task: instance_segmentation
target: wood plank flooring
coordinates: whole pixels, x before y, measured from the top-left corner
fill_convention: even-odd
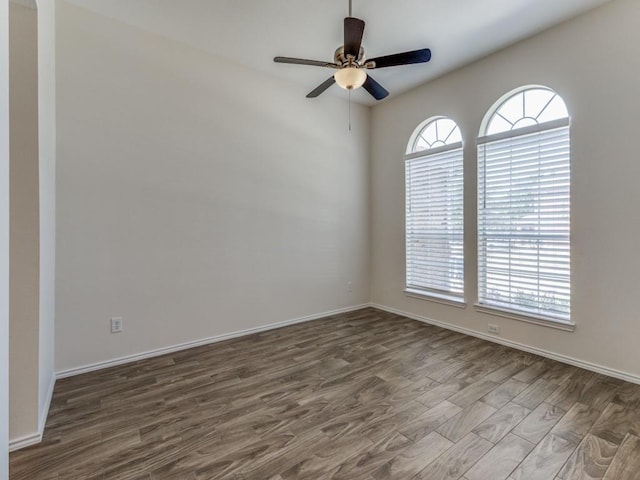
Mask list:
[[[590,372],[367,307],[359,311],[258,334],[61,380],[57,384],[42,444],[10,454],[10,480],[215,480],[389,480],[565,480],[590,479],[623,480],[640,478],[640,387]]]

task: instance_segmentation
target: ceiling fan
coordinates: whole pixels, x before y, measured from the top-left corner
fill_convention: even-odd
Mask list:
[[[277,63],[281,63],[316,66],[332,68],[336,70],[332,76],[309,93],[306,97],[311,98],[317,97],[335,83],[346,90],[352,90],[362,87],[378,101],[388,96],[389,92],[370,76],[365,70],[429,62],[431,58],[431,51],[427,48],[368,59],[365,59],[364,50],[361,46],[365,24],[363,20],[352,17],[352,1],[349,0],[349,16],[344,19],[344,44],[336,49],[333,62],[320,61],[278,56],[273,59]]]

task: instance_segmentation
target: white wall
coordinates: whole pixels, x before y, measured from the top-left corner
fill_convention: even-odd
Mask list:
[[[64,2],[57,2],[57,189],[56,368],[60,371],[163,347],[369,302],[368,261],[369,109],[354,106],[353,131],[348,131],[347,103],[327,95],[316,100],[304,99],[307,89],[260,74],[238,65],[86,11]],[[111,316],[124,317],[124,333],[110,335],[109,322]],[[353,293],[347,293],[346,282],[353,281]]]
[[[500,324],[502,337],[529,346],[640,376],[638,285],[640,222],[638,212],[640,201],[637,129],[640,100],[638,85],[640,66],[638,59],[640,4],[637,0],[617,0],[602,7],[376,107],[372,115],[372,301],[387,307],[484,333],[489,321]],[[476,193],[476,162],[475,141],[484,115],[497,99],[514,88],[530,84],[544,84],[558,91],[568,104],[572,118],[572,320],[578,325],[573,334],[475,312],[473,304],[476,300],[476,229],[475,225]],[[458,122],[464,135],[465,161],[466,294],[468,305],[464,310],[404,296],[404,175],[403,154],[412,131],[423,120],[434,115],[447,115]]]
[[[38,172],[39,168],[38,147],[38,67],[37,44],[37,13],[35,9],[11,2],[9,10],[10,26],[10,66],[10,232],[10,342],[9,373],[10,438],[15,439],[29,436],[38,431],[39,363],[39,216],[38,212],[39,190]]]
[[[55,63],[56,47],[55,0],[37,0],[38,16],[38,66],[39,178],[40,262],[39,283],[39,373],[38,419],[40,433],[43,430],[55,380],[54,368],[55,364],[54,353],[55,337],[55,280],[56,202],[56,78]]]
[[[10,12],[11,34],[11,160],[12,164],[11,183],[11,305],[10,348],[10,438],[13,448],[38,441],[43,431],[54,382],[54,353],[55,179],[55,21],[53,0],[27,1],[11,2]]]
[[[8,426],[9,422],[8,403],[8,368],[9,304],[9,114],[8,67],[9,63],[8,34],[8,0],[0,0],[0,479],[6,480],[8,476]]]

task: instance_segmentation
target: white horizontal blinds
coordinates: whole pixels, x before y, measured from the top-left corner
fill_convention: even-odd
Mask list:
[[[537,132],[492,140],[488,136],[478,148],[479,172],[478,238],[479,244],[479,301],[483,304],[568,321],[570,314],[570,143],[568,126],[543,130],[541,124]]]
[[[406,280],[408,289],[439,293],[462,297],[464,280],[463,249],[463,153],[461,143],[445,150],[406,160]]]

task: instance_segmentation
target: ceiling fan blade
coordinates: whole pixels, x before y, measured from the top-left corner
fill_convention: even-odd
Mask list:
[[[333,76],[331,76],[331,77],[321,84],[308,94],[307,93],[306,98],[316,98],[336,82]]]
[[[368,60],[367,63],[372,62],[376,63],[374,68],[381,68],[412,64],[425,63],[431,60],[431,53],[430,49],[421,49],[419,50],[411,51],[373,58]]]
[[[313,60],[285,57],[278,56],[274,58],[274,62],[279,63],[293,64],[315,66],[326,67],[330,67],[335,68],[339,65],[329,62],[319,61]]]
[[[365,26],[365,22],[360,19],[352,17],[346,17],[344,20],[344,56],[352,55],[356,59],[358,58]]]
[[[368,75],[366,80],[364,84],[363,83],[363,88],[368,92],[377,100],[381,100],[385,98],[389,95],[389,92],[370,76]]]

